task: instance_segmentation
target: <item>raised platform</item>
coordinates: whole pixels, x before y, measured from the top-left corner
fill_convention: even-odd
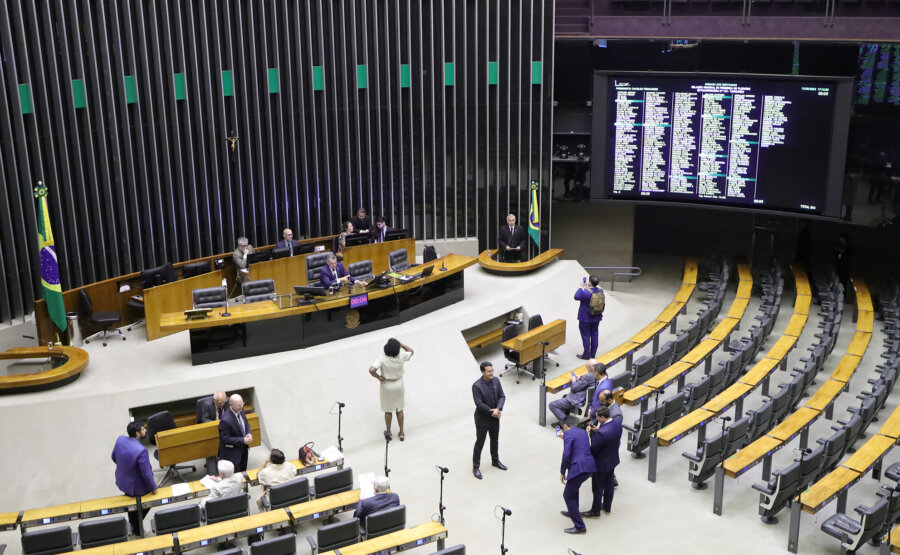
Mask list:
[[[478,257],[478,263],[485,271],[497,275],[504,275],[509,276],[520,275],[530,273],[541,268],[557,259],[564,253],[564,249],[549,249],[526,261],[513,263],[500,262],[494,259],[498,251],[489,249],[482,252]]]

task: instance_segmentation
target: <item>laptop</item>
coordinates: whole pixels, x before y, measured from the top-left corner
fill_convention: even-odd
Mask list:
[[[415,280],[421,278],[425,278],[431,275],[434,269],[434,265],[430,265],[432,266],[425,267],[422,272],[404,277],[400,279],[401,283],[407,283]]]

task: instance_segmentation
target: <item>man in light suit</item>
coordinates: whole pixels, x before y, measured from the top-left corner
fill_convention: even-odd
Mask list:
[[[219,459],[229,460],[233,465],[236,472],[246,471],[249,447],[253,439],[249,423],[243,409],[243,401],[241,395],[233,394],[229,400],[229,408],[224,411],[222,418],[219,422]]]
[[[213,396],[201,398],[197,401],[196,412],[196,423],[203,423],[221,420],[223,414],[226,409],[227,401],[227,394],[223,391],[216,391]],[[207,475],[216,475],[217,471],[217,457],[213,456],[206,459],[206,469]]]
[[[564,419],[574,410],[583,406],[586,399],[587,390],[596,384],[596,379],[593,372],[589,370],[586,374],[578,377],[572,372],[570,378],[570,391],[560,399],[554,401],[549,404],[549,410],[557,419],[557,425],[561,425]]]
[[[500,258],[501,262],[516,262],[521,260],[521,247],[526,238],[525,230],[520,226],[516,225],[516,216],[510,213],[506,219],[507,224],[500,227],[499,234]]]
[[[614,471],[619,462],[619,450],[622,431],[622,424],[620,420],[611,418],[608,407],[602,406],[596,412],[598,426],[589,426],[588,430],[591,434],[591,452],[595,460],[596,470],[592,478],[593,503],[590,510],[581,514],[584,518],[599,518],[601,509],[606,515],[610,514],[615,485]]]
[[[338,262],[335,254],[329,254],[326,259],[326,266],[321,269],[320,276],[320,280],[324,288],[329,288],[336,284],[355,283],[358,281],[346,271],[342,263]],[[359,280],[359,283],[365,286],[365,281]]]
[[[390,485],[388,478],[382,476],[377,478],[374,485],[375,495],[359,501],[353,516],[359,519],[359,523],[363,531],[365,531],[366,521],[366,517],[376,512],[393,507],[399,506],[400,503],[398,494],[388,492]]]
[[[299,251],[300,244],[297,240],[293,239],[293,234],[292,229],[286,227],[283,231],[283,239],[275,244],[275,248],[286,248],[290,249],[290,256],[292,256]]]
[[[127,436],[119,436],[111,455],[112,461],[116,464],[115,477],[117,487],[128,496],[138,497],[157,493],[157,486],[154,480],[147,450],[140,441],[146,434],[146,427],[136,422],[130,422],[126,427]],[[132,532],[137,535],[141,529],[136,510],[128,510],[128,517],[131,524]]]
[[[562,427],[562,438],[564,442],[564,448],[561,466],[561,481],[565,486],[563,496],[567,509],[561,514],[572,519],[573,527],[565,529],[564,533],[575,534],[581,534],[587,531],[579,509],[579,489],[584,482],[595,473],[596,469],[595,461],[591,453],[589,439],[586,431],[578,427],[575,418],[570,416],[564,420]]]

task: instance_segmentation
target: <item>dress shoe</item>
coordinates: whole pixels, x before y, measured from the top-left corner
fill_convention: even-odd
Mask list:
[[[601,515],[600,511],[585,511],[587,512],[582,512],[580,513],[582,517],[587,518],[599,518]]]
[[[507,468],[503,463],[498,460],[491,463],[493,464],[491,465],[501,470],[505,471],[508,469]]]
[[[568,534],[585,534],[586,532],[586,528],[582,528],[573,527],[564,529],[564,532]]]
[[[570,518],[570,513],[566,510],[561,510],[560,513],[563,516],[567,518]]]
[[[583,356],[585,355],[577,354],[576,353],[576,358],[583,360],[588,360],[589,357]]]
[[[473,467],[473,474],[477,479],[481,480],[482,478],[482,474],[479,468],[480,467]]]

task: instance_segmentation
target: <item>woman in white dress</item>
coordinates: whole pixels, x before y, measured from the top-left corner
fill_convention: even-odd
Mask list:
[[[414,353],[413,349],[391,337],[384,347],[384,354],[377,359],[369,369],[369,373],[380,382],[380,398],[381,408],[385,415],[386,432],[388,437],[392,438],[391,430],[392,424],[392,412],[396,412],[399,429],[398,437],[402,442],[405,438],[404,429],[404,382],[403,378],[404,368],[404,363],[410,359]]]

